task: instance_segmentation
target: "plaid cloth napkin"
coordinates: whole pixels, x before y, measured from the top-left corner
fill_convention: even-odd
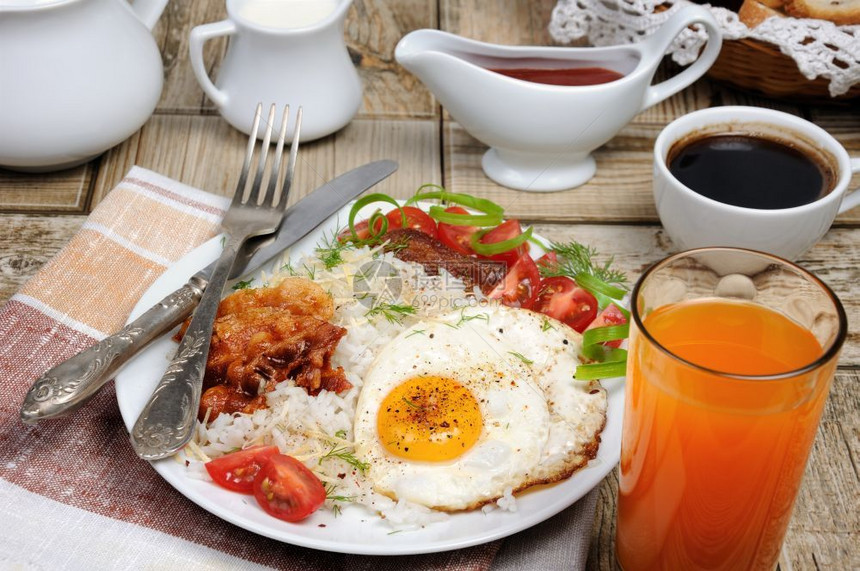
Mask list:
[[[205,193],[136,166],[93,212],[74,238],[0,309],[0,566],[5,568],[82,569],[182,568],[193,569],[265,567],[292,570],[372,569],[376,571],[412,569],[478,570],[577,569],[585,567],[596,501],[596,491],[544,523],[509,538],[461,550],[421,556],[373,557],[328,553],[285,544],[247,532],[213,516],[180,495],[133,452],[117,406],[113,384],[107,385],[95,398],[72,416],[27,427],[19,420],[19,410],[28,387],[46,370],[120,328],[140,296],[167,267],[216,233],[229,199]]]

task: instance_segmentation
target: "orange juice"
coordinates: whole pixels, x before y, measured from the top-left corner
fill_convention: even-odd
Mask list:
[[[768,308],[744,302],[708,298],[661,307],[644,318],[644,328],[668,353],[635,328],[631,333],[620,471],[617,536],[617,554],[623,569],[774,569],[836,363],[836,359],[810,371],[785,378],[765,379],[736,378],[745,375],[779,375],[810,365],[824,354],[821,345],[807,329]]]

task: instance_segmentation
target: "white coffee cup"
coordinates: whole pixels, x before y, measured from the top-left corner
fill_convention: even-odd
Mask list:
[[[314,2],[307,0],[226,0],[228,19],[195,27],[190,34],[189,48],[192,68],[204,92],[216,105],[227,122],[249,135],[254,111],[259,101],[267,105],[275,102],[280,110],[288,103],[294,111],[301,105],[303,109],[301,141],[317,139],[339,130],[353,118],[363,99],[360,79],[346,47],[343,34],[346,15],[353,0],[330,0]],[[210,79],[203,58],[204,42],[219,36],[230,36],[230,42],[215,83]],[[293,121],[288,128],[288,138],[292,136]],[[265,128],[261,126],[258,135],[261,139]],[[278,115],[274,123],[279,124],[281,119]]]
[[[852,159],[841,145],[823,129],[794,115],[763,108],[743,106],[725,106],[696,111],[681,117],[664,128],[655,142],[653,192],[658,213],[663,226],[675,245],[681,249],[715,246],[741,247],[770,253],[794,261],[811,247],[827,232],[836,216],[860,204],[860,192],[847,190],[852,174],[860,171],[860,158]],[[728,131],[775,136],[782,140],[798,142],[801,149],[814,149],[820,160],[826,161],[834,174],[830,191],[813,202],[796,207],[768,210],[736,206],[717,201],[698,193],[681,183],[669,170],[667,157],[675,142],[710,133],[724,133]]]

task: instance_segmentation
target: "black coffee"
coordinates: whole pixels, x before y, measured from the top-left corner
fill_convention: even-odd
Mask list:
[[[701,195],[726,204],[756,209],[782,209],[808,204],[827,194],[831,189],[831,171],[807,154],[781,141],[760,136],[731,133],[708,135],[695,139],[676,143],[669,152],[667,159],[670,172],[683,184]]]

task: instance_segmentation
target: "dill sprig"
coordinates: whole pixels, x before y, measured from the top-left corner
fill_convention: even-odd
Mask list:
[[[598,254],[595,248],[574,241],[566,243],[552,242],[549,250],[555,252],[558,256],[558,265],[543,264],[539,265],[541,277],[550,277],[565,276],[573,278],[578,274],[589,274],[608,284],[624,285],[628,282],[626,276],[623,272],[610,268],[615,258],[611,257],[602,265],[596,265],[593,259]]]
[[[458,328],[465,323],[470,321],[477,320],[483,320],[489,324],[489,313],[478,313],[474,315],[466,315],[464,307],[461,311],[460,318],[456,325]]]
[[[339,446],[336,442],[325,454],[321,456],[318,463],[321,464],[325,460],[332,458],[338,458],[344,461],[358,470],[363,474],[366,472],[370,465],[367,463],[360,461],[350,450],[351,446]]]
[[[408,305],[402,305],[385,303],[381,303],[373,306],[369,311],[364,314],[368,317],[374,317],[381,314],[388,322],[402,325],[402,319],[408,315],[412,315],[416,313],[415,307]]]
[[[528,365],[534,364],[534,360],[529,359],[520,353],[513,351],[509,351],[507,352],[520,360],[524,363]]]
[[[334,231],[330,235],[324,236],[322,242],[316,247],[316,255],[328,271],[344,262],[342,255],[343,251],[356,247],[351,242],[339,240]]]
[[[247,289],[251,287],[251,283],[255,280],[252,276],[249,280],[241,280],[232,286],[232,289],[237,291],[243,289]]]

